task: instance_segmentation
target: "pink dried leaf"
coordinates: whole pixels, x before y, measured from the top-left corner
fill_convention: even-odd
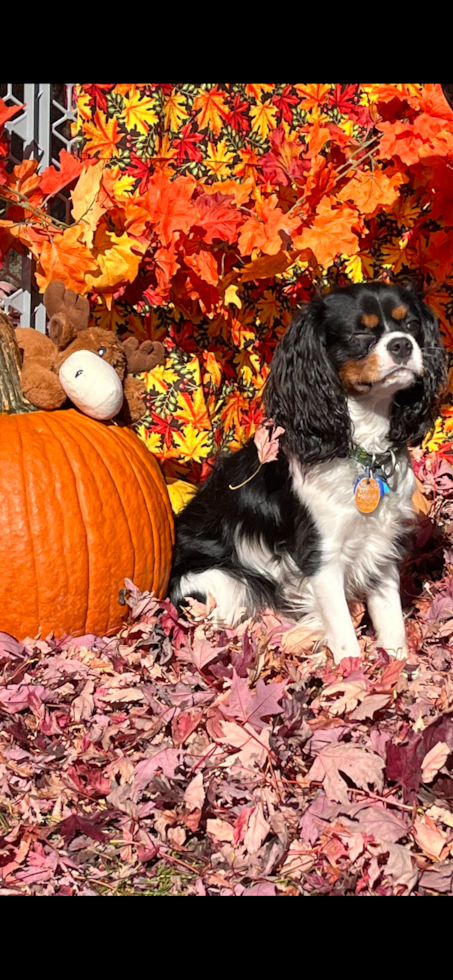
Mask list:
[[[71,714],[74,721],[78,724],[82,719],[85,720],[89,719],[92,715],[94,711],[94,700],[92,694],[94,687],[94,681],[89,679],[78,697],[73,700],[71,707]]]
[[[450,749],[446,742],[440,741],[434,745],[432,749],[427,752],[421,763],[422,775],[422,780],[425,784],[431,782],[445,763],[450,753]]]
[[[252,854],[259,850],[270,830],[270,826],[264,816],[262,804],[259,802],[249,816],[247,830],[244,836],[244,843],[248,852]]]
[[[366,807],[358,812],[358,822],[354,821],[350,821],[344,818],[342,819],[350,829],[355,829],[365,835],[372,836],[378,841],[382,841],[395,843],[401,838],[406,836],[408,832],[408,826],[406,822],[392,811],[384,809],[382,805],[378,805]]]
[[[390,695],[384,694],[377,694],[366,697],[349,716],[349,720],[362,720],[368,718],[372,719],[375,713],[380,710],[388,704],[390,700]]]
[[[281,713],[283,707],[279,704],[286,686],[286,681],[275,683],[271,682],[267,684],[260,678],[257,683],[256,694],[251,692],[245,679],[240,677],[233,670],[233,682],[229,698],[228,711],[241,721],[248,722],[260,731],[267,723],[262,719],[268,716]]]
[[[258,426],[254,436],[254,441],[257,448],[258,458],[261,464],[267,463],[277,459],[279,450],[279,437],[286,431],[280,426],[274,426],[272,420],[268,421]]]
[[[202,809],[205,797],[205,792],[203,784],[203,776],[201,772],[192,779],[184,793],[184,801],[189,810],[197,809],[201,810]]]
[[[134,773],[134,777],[131,789],[130,795],[133,802],[137,802],[142,791],[148,786],[152,779],[154,774],[158,769],[162,769],[163,773],[170,778],[175,776],[175,770],[182,760],[182,753],[180,749],[164,748],[157,752],[150,758],[142,760],[135,768]]]
[[[215,840],[222,842],[233,842],[234,836],[234,827],[226,821],[219,818],[215,818],[213,819],[208,819],[207,822],[206,827],[208,835]]]
[[[414,838],[421,849],[430,857],[438,860],[446,844],[446,836],[437,829],[434,829],[420,819],[416,819],[414,823],[413,832]]]
[[[274,897],[277,895],[275,886],[269,882],[261,882],[249,888],[244,890],[241,897]]]
[[[340,772],[344,773],[353,781],[356,786],[367,790],[370,784],[381,790],[383,783],[382,771],[385,762],[373,753],[365,751],[354,745],[342,743],[338,743],[328,746],[320,752],[307,775],[307,781],[318,781],[323,783],[326,794],[329,799],[348,804],[347,785]]]

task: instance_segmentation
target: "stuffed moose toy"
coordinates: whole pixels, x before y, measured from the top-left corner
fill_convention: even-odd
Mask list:
[[[142,398],[146,388],[141,380],[130,375],[151,371],[155,366],[164,362],[164,348],[159,342],[145,341],[140,344],[134,337],[122,342],[110,331],[99,327],[88,327],[90,309],[88,299],[66,288],[62,281],[52,281],[44,293],[44,302],[49,318],[48,337],[31,328],[16,328],[16,335],[22,358],[21,383],[23,392],[30,403],[43,410],[54,410],[62,407],[67,398],[84,413],[98,420],[105,421],[115,418],[126,424],[134,424],[144,415],[145,407]]]

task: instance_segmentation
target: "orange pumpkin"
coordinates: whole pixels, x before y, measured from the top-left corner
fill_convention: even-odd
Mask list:
[[[173,519],[166,486],[157,462],[134,433],[125,428],[103,425],[74,410],[52,412],[32,411],[11,381],[11,362],[8,366],[8,383],[5,389],[5,344],[1,342],[7,318],[1,315],[0,394],[4,410],[21,414],[0,414],[0,629],[21,638],[54,632],[57,637],[65,632],[77,635],[92,632],[101,636],[118,628],[128,613],[128,607],[119,603],[119,594],[127,576],[142,590],[153,590],[159,598],[166,595],[174,537]],[[16,358],[14,340],[9,343],[9,354]]]

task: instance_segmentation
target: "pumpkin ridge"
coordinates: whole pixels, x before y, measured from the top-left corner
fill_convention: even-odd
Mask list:
[[[171,544],[174,545],[175,541],[174,521],[173,512],[164,476],[157,459],[146,447],[143,440],[139,440],[140,449],[143,448],[155,461],[159,468],[159,472],[162,476],[162,483],[154,478],[155,485],[159,493],[159,495],[163,505],[163,509],[171,528]],[[138,447],[134,447],[136,450],[136,455],[140,460],[142,453],[138,451]],[[162,490],[164,486],[166,490]]]
[[[31,524],[28,494],[28,489],[25,468],[24,449],[23,440],[21,432],[21,427],[17,421],[20,416],[16,415],[13,417],[18,436],[20,447],[20,467],[23,479],[23,497],[25,504],[25,511],[26,515],[33,567],[34,571],[34,579],[37,584],[37,572],[35,550]],[[39,591],[36,586],[36,603],[38,622],[41,622],[39,598]]]
[[[12,484],[16,491],[11,493],[8,479],[6,487],[2,481],[1,490],[0,511],[2,515],[2,533],[0,543],[0,562],[2,566],[2,580],[4,584],[3,629],[20,639],[17,613],[24,608],[20,600],[20,588],[24,589],[24,593],[27,597],[23,617],[28,627],[24,634],[33,635],[33,626],[37,621],[37,600],[35,592],[35,579],[30,525],[28,519],[25,473],[22,452],[22,443],[18,422],[19,416],[2,414],[2,437],[0,445],[0,462],[2,473],[13,473]],[[21,492],[16,492],[18,484]]]
[[[64,426],[73,438],[75,437],[82,452],[82,442],[84,441],[96,452],[98,469],[96,473],[91,472],[96,490],[96,494],[99,507],[99,516],[106,516],[113,526],[113,496],[117,504],[115,511],[122,514],[122,534],[115,535],[115,546],[118,550],[121,544],[122,558],[117,561],[123,561],[126,567],[130,564],[127,557],[132,555],[132,561],[135,568],[135,559],[134,548],[127,515],[116,481],[112,478],[110,469],[105,461],[101,446],[107,444],[107,452],[111,445],[110,441],[106,444],[104,427],[82,415],[83,423],[77,417],[77,425],[74,418],[68,418],[69,411],[64,413],[65,419]],[[108,607],[106,614],[107,623],[103,632],[107,632],[115,618],[116,607],[118,599],[114,597],[111,585],[115,578],[115,563],[110,558],[108,550],[105,546],[109,541],[108,530],[107,534],[102,536],[104,561],[108,555],[108,574],[109,588],[105,591],[109,593]],[[90,625],[92,617],[97,615],[98,609],[99,597],[90,593],[86,618],[87,632],[91,632]],[[105,484],[105,475],[107,475],[109,482],[112,507],[105,511],[103,504],[103,496],[100,490],[101,486]],[[90,439],[92,425],[96,425],[96,439]],[[99,467],[102,467],[103,479],[98,479]],[[91,561],[93,549],[89,548],[90,559]]]
[[[132,444],[125,435],[126,430],[117,427],[114,436],[118,453],[126,463],[128,471],[132,474],[136,486],[139,490],[148,519],[147,528],[150,539],[150,550],[154,557],[153,565],[159,567],[163,557],[160,535],[155,533],[156,517],[151,511],[148,502],[150,489],[154,497],[156,482],[150,468],[144,471],[134,465],[136,455],[135,439]],[[145,568],[148,563],[148,555],[139,563],[143,564],[143,576],[146,575],[150,589],[153,584],[149,579],[149,575]],[[137,549],[146,550],[146,546],[143,542],[137,541]],[[148,588],[147,584],[142,581],[142,587]],[[134,580],[131,575],[132,581],[137,584]]]
[[[137,466],[140,477],[142,473],[140,463],[142,458],[146,459],[144,453],[148,454],[147,469],[148,478],[152,485],[154,495],[157,490],[160,507],[160,512],[158,516],[147,508],[154,541],[158,543],[159,561],[154,563],[153,580],[148,587],[159,596],[166,595],[169,573],[162,580],[162,570],[167,566],[161,561],[163,557],[167,558],[168,552],[172,550],[174,531],[173,517],[163,475],[157,460],[146,448],[138,438],[131,443],[130,438],[133,434],[128,432],[128,440],[131,450],[130,458],[132,465]],[[168,535],[168,528],[172,529],[168,541],[164,540]],[[156,582],[156,576],[159,572],[159,578]],[[152,459],[152,467],[148,467]]]
[[[88,537],[81,507],[77,491],[77,481],[75,472],[71,464],[71,456],[59,437],[58,442],[60,451],[67,464],[67,471],[64,475],[65,480],[69,473],[72,479],[72,488],[79,518],[78,529],[83,535],[85,555],[86,577],[86,583],[80,603],[80,613],[84,622],[80,625],[83,627],[85,622],[88,603],[90,576],[90,571]],[[39,421],[54,438],[59,430],[59,417],[55,414],[50,417],[43,411],[39,417]],[[73,568],[69,567],[70,555],[63,547],[62,554],[65,565],[67,588],[67,594],[70,595],[70,584],[73,573]],[[66,519],[66,511],[63,498],[62,512],[65,538],[68,527],[73,531],[74,527]],[[79,627],[75,624],[73,628],[77,631]]]

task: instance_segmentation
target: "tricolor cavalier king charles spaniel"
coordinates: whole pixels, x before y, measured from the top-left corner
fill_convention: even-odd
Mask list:
[[[218,456],[211,475],[177,520],[176,548],[170,587],[171,600],[180,609],[188,596],[206,602],[210,594],[217,603],[211,615],[216,622],[231,625],[268,607],[298,620],[304,616],[311,631],[318,631],[336,659],[361,655],[347,602],[365,598],[379,645],[394,656],[405,657],[407,646],[399,589],[399,562],[404,541],[413,519],[412,497],[415,485],[407,446],[419,444],[432,425],[437,400],[445,379],[445,357],[435,316],[412,288],[372,283],[347,286],[315,299],[297,314],[276,349],[263,399],[267,418],[284,429],[277,458],[260,466],[255,442],[251,439],[239,452]]]

